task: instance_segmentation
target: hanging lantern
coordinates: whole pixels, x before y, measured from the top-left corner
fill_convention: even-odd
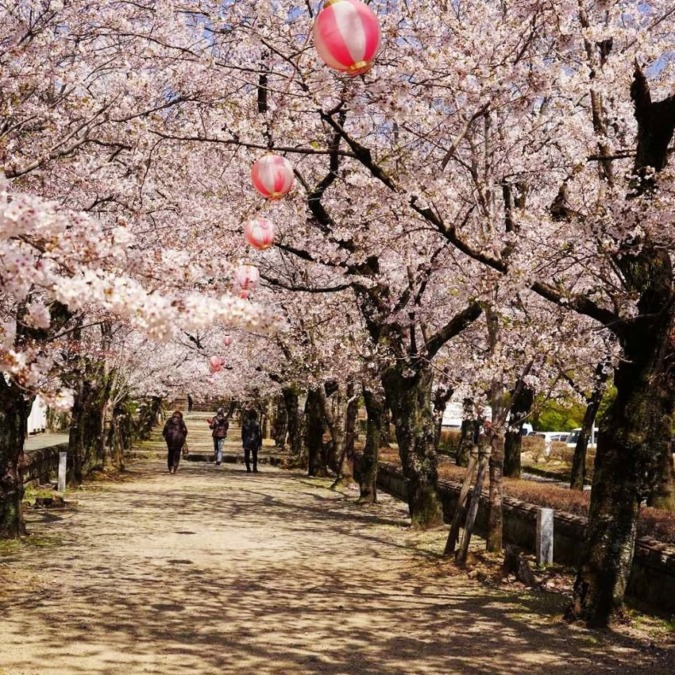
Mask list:
[[[255,188],[265,197],[271,200],[276,200],[281,198],[290,192],[294,185],[295,179],[291,164],[283,157],[279,155],[267,154],[260,158],[252,165],[251,176]]]
[[[215,356],[210,357],[209,362],[210,369],[212,373],[217,373],[222,369],[223,363],[221,357]]]
[[[247,222],[244,226],[244,233],[246,241],[252,246],[258,250],[264,250],[270,247],[274,242],[274,226],[272,222],[264,218],[259,218]]]
[[[223,339],[223,345],[227,347],[231,345],[233,341],[233,338],[229,335],[225,335],[225,336]]]
[[[245,264],[236,269],[235,276],[235,284],[240,288],[238,289],[248,291],[253,290],[259,279],[259,273],[258,268],[252,265]]]
[[[358,0],[326,0],[313,26],[313,40],[320,57],[329,67],[352,76],[367,72],[371,67],[380,45],[381,34],[377,17],[369,7]]]

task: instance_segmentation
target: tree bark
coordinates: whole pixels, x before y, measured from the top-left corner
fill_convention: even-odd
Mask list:
[[[328,401],[325,396],[325,388],[323,392],[322,402],[324,410],[324,416],[332,441],[333,450],[337,458],[337,477],[332,487],[343,486],[350,486],[354,484],[354,448],[356,419],[358,411],[358,398],[354,382],[350,380],[347,384],[346,390],[347,404],[344,411],[344,415],[335,415],[334,411],[329,410]],[[336,409],[340,412],[340,406]]]
[[[503,487],[504,459],[504,436],[500,426],[490,430],[489,435],[490,450],[489,467],[489,502],[488,529],[486,541],[486,550],[490,552],[501,552],[503,545]]]
[[[587,405],[578,439],[575,448],[572,467],[570,488],[576,490],[583,491],[586,475],[586,459],[588,443],[592,435],[593,428],[606,386],[608,375],[608,365],[601,361],[596,368],[596,379],[594,388],[591,396],[587,398]]]
[[[408,504],[413,527],[424,529],[442,524],[442,509],[437,493],[437,457],[434,447],[435,428],[431,408],[431,392],[432,372],[429,364],[421,362],[415,373],[404,365],[398,364],[388,367],[381,378],[388,406],[391,410],[397,438],[403,471],[408,483]]]
[[[647,505],[652,507],[670,511],[675,511],[675,469],[672,442],[660,444],[661,451],[657,461],[657,476],[654,482],[655,486],[651,489],[647,498]]]
[[[27,428],[27,422],[32,401],[25,398],[24,392],[13,382],[9,383],[0,375],[0,539],[9,539],[21,537],[26,533],[22,509],[22,503],[24,491],[23,478],[24,460],[24,444]]]
[[[517,392],[511,401],[510,416],[511,420],[510,429],[506,431],[504,442],[504,475],[511,478],[520,478],[522,470],[521,460],[522,444],[522,427],[532,407],[534,400],[534,391],[529,387],[524,385],[516,388]]]
[[[385,405],[382,414],[380,447],[391,448],[391,444],[393,440],[394,433],[392,431],[392,422],[390,409]]]
[[[148,439],[153,429],[159,422],[162,409],[163,401],[161,397],[154,396],[144,400],[141,403],[138,422],[136,428],[136,435],[140,440],[144,440]],[[73,408],[73,417],[76,411]]]
[[[303,438],[301,417],[302,413],[299,409],[298,394],[294,387],[283,387],[282,392],[286,409],[287,421],[288,439],[290,450],[295,462],[305,465],[305,458],[303,456]]]
[[[377,500],[377,480],[378,460],[383,416],[385,404],[383,395],[374,387],[364,384],[363,391],[364,400],[367,413],[366,434],[366,441],[363,453],[363,462],[360,479],[360,501],[374,504]]]
[[[442,428],[443,417],[449,400],[451,399],[454,392],[454,388],[440,384],[435,390],[433,398],[433,413],[435,429],[434,447],[436,452],[438,453],[440,443]]]
[[[348,399],[345,420],[345,441],[342,474],[345,475],[345,468],[350,469],[350,482],[354,482],[354,471],[355,445],[357,434],[357,430],[359,406],[359,396],[354,382],[348,383],[347,393]],[[348,467],[343,467],[345,463]]]
[[[108,391],[103,364],[87,362],[77,375],[72,419],[70,432],[68,453],[72,459],[74,479],[78,484],[82,482],[87,473],[96,467],[103,467],[105,459],[104,411],[108,396]]]
[[[459,445],[456,458],[456,462],[458,466],[467,467],[469,463],[469,457],[476,447],[478,442],[478,436],[479,426],[475,418],[473,400],[469,398],[465,398],[463,402],[463,418],[461,426]]]
[[[114,468],[118,470],[124,470],[124,459],[126,451],[131,450],[133,442],[133,435],[131,419],[128,407],[129,402],[128,397],[118,401],[114,404],[111,419],[111,424],[108,442],[112,450],[111,461]]]
[[[285,448],[288,426],[288,416],[284,398],[283,395],[276,398],[275,403],[275,411],[273,427],[273,434],[276,448]]]
[[[305,442],[307,450],[308,463],[308,476],[323,477],[328,476],[328,469],[323,444],[323,438],[325,427],[323,408],[320,390],[324,387],[320,385],[309,389],[305,407]]]
[[[675,401],[675,295],[670,254],[644,237],[637,239],[625,239],[622,253],[613,260],[621,271],[625,288],[637,296],[637,316],[608,327],[617,335],[623,350],[623,358],[616,368],[614,380],[617,395],[601,425],[596,455],[585,551],[575,584],[573,602],[567,613],[569,618],[582,618],[590,625],[604,626],[623,615],[623,600],[632,562],[640,503],[657,486],[662,469],[661,458],[670,439]],[[655,186],[656,178],[648,167],[659,170],[665,166],[668,146],[675,128],[675,96],[653,104],[647,81],[637,66],[631,91],[638,123],[638,142],[634,172],[638,179],[629,198],[648,197]]]
[[[662,324],[658,330],[643,329],[654,321],[642,320],[643,330],[636,325],[624,343],[624,358],[616,370],[615,379],[618,394],[601,425],[596,455],[585,551],[575,584],[573,603],[568,613],[569,618],[584,618],[589,625],[604,626],[623,615],[623,600],[632,562],[640,504],[659,474],[659,460],[663,445],[667,443],[670,435],[674,393],[672,379],[667,373],[667,359],[672,360],[675,354],[672,348],[666,352],[667,339],[663,332],[670,332],[675,326],[670,309],[670,328]],[[649,443],[657,436],[663,439],[660,444]]]

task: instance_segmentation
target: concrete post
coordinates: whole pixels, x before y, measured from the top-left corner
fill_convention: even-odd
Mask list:
[[[67,452],[59,452],[58,482],[57,488],[59,492],[63,493],[66,489],[67,456]]]
[[[538,565],[547,564],[551,564],[553,560],[554,528],[554,510],[549,508],[540,508],[537,513],[536,528],[536,561]]]

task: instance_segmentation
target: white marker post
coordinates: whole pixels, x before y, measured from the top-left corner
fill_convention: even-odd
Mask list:
[[[554,528],[554,510],[550,508],[540,508],[537,513],[536,530],[536,561],[538,565],[547,564],[551,564],[553,560]]]
[[[59,493],[64,493],[66,489],[67,456],[67,452],[60,452],[59,455],[58,480],[57,488]]]

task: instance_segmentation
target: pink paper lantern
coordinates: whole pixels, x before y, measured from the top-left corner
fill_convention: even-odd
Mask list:
[[[223,339],[223,344],[227,347],[231,345],[233,341],[232,337],[230,335],[226,335]]]
[[[241,290],[249,291],[253,289],[259,280],[259,272],[256,266],[244,264],[240,266],[235,273],[235,283],[239,288]]]
[[[266,198],[272,200],[280,199],[290,192],[294,185],[295,179],[291,164],[283,156],[272,154],[267,154],[260,158],[252,165],[251,176],[254,187]]]
[[[320,57],[329,67],[352,76],[367,72],[371,67],[380,45],[381,34],[378,19],[372,10],[360,0],[326,0],[323,10],[319,14],[313,26],[313,40]]]
[[[274,226],[272,222],[264,218],[259,218],[247,222],[244,226],[244,233],[246,241],[252,246],[258,250],[264,250],[270,247],[274,242]]]
[[[221,357],[215,356],[210,357],[209,362],[210,369],[212,373],[217,373],[222,369],[223,363]]]

